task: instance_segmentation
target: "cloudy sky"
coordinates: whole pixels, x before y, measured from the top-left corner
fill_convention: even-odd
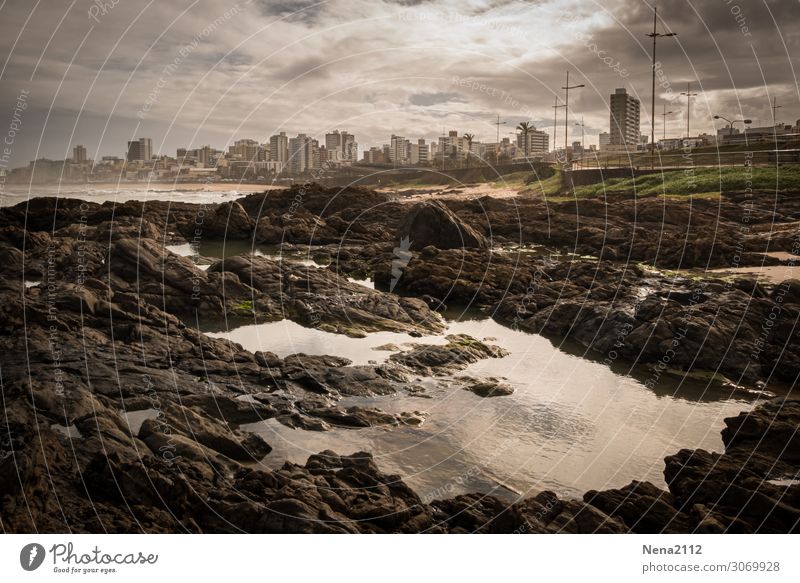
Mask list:
[[[757,125],[772,125],[771,98],[778,97],[778,121],[793,123],[800,117],[800,96],[795,68],[800,64],[800,3],[794,0],[429,0],[238,0],[0,0],[0,124],[0,137],[6,137],[20,94],[28,106],[17,118],[9,156],[14,167],[36,157],[69,158],[73,144],[86,144],[90,156],[123,155],[128,138],[152,136],[155,151],[174,155],[176,147],[210,145],[221,148],[240,138],[266,139],[278,131],[319,136],[337,127],[355,133],[362,147],[383,144],[393,132],[410,138],[438,136],[443,129],[474,133],[480,141],[495,141],[495,115],[508,122],[501,130],[502,138],[521,120],[532,120],[540,128],[552,133],[554,101],[570,70],[570,83],[586,85],[569,93],[570,139],[581,138],[575,122],[584,119],[587,143],[596,143],[598,132],[608,131],[608,94],[623,86],[643,101],[642,131],[649,134],[650,96],[652,6],[659,5],[659,30],[679,34],[659,41],[660,74],[656,113],[667,103],[667,134],[674,136],[686,132],[686,82],[698,93],[692,107],[692,133],[714,129],[713,114],[752,118]],[[563,143],[563,108],[559,114],[558,143]],[[662,136],[662,116],[656,115],[657,136]]]

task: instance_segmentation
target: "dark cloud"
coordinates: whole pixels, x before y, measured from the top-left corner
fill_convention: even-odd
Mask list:
[[[412,105],[423,106],[429,106],[446,103],[466,103],[467,101],[464,97],[457,93],[441,92],[437,92],[433,93],[423,93],[413,94],[409,97],[409,101]]]
[[[20,90],[29,89],[31,106],[13,151],[14,163],[24,164],[36,154],[62,158],[74,142],[81,141],[92,151],[120,155],[131,132],[147,133],[169,153],[179,146],[219,144],[241,137],[265,139],[276,130],[317,134],[338,126],[362,134],[361,145],[385,142],[390,134],[436,137],[443,125],[476,134],[482,140],[494,140],[496,114],[512,124],[529,119],[546,130],[553,124],[553,104],[569,68],[572,81],[586,86],[571,93],[568,125],[575,136],[574,122],[584,117],[589,144],[608,126],[608,95],[621,86],[643,101],[643,131],[649,123],[652,0],[430,0],[418,2],[383,0],[276,1],[268,0],[200,0],[196,3],[153,3],[120,2],[95,22],[87,16],[89,0],[70,6],[7,0],[0,10],[0,48],[9,61],[0,78],[0,123],[4,123]],[[692,111],[692,127],[713,131],[715,113],[745,116],[764,124],[771,121],[770,98],[778,96],[781,118],[791,122],[800,116],[800,97],[795,77],[800,51],[799,4],[780,0],[658,0],[660,29],[678,32],[678,38],[658,41],[662,77],[656,107],[670,98],[676,128],[687,104],[679,95],[691,80],[699,93]],[[453,77],[478,81],[477,89],[460,86]],[[559,144],[563,137],[564,110],[559,110]],[[143,105],[156,93],[154,103],[143,112]]]

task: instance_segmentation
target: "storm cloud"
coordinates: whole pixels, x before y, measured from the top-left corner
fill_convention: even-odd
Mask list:
[[[0,75],[0,123],[8,125],[20,92],[28,91],[28,103],[10,153],[12,165],[22,165],[34,157],[69,158],[73,144],[85,143],[91,156],[122,155],[128,138],[150,135],[156,152],[174,154],[177,147],[222,146],[244,137],[266,141],[275,131],[320,135],[337,127],[355,133],[362,146],[383,144],[391,134],[434,138],[445,128],[474,133],[477,140],[494,141],[496,115],[508,121],[508,132],[521,120],[532,120],[548,132],[553,122],[553,105],[569,69],[572,82],[586,85],[570,94],[569,129],[583,116],[589,143],[597,143],[597,134],[608,129],[608,94],[623,86],[643,101],[642,131],[649,133],[651,63],[653,2],[626,0],[457,1],[395,2],[386,0],[270,1],[265,0],[156,2],[148,0],[51,2],[8,0],[0,5],[0,43],[4,57]],[[779,100],[778,120],[793,123],[800,115],[800,100],[795,69],[800,53],[799,4],[774,0],[659,0],[659,30],[679,35],[658,41],[659,80],[657,112],[665,101],[676,113],[667,120],[673,135],[685,124],[685,98],[679,97],[689,81],[699,94],[693,105],[692,122],[697,131],[713,131],[713,114],[749,117],[762,126],[772,123],[771,98]]]

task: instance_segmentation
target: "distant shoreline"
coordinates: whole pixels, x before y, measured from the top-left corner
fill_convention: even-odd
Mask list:
[[[193,182],[178,183],[172,182],[139,181],[135,182],[121,182],[73,183],[20,185],[8,184],[4,190],[9,193],[20,194],[33,193],[41,189],[58,192],[60,190],[72,192],[78,190],[84,189],[88,191],[95,190],[151,190],[185,191],[189,192],[196,191],[242,191],[255,192],[286,188],[282,186],[260,183],[243,183],[223,182],[215,183]]]

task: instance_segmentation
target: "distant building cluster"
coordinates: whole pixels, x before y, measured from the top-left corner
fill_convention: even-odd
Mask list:
[[[790,141],[796,142],[800,133],[800,119],[794,124],[781,124],[759,127],[751,127],[747,125],[741,129],[730,124],[726,127],[717,130],[716,134],[700,133],[694,136],[684,135],[680,137],[664,138],[656,142],[657,149],[662,151],[679,150],[688,148],[719,147],[772,143],[780,146]],[[630,153],[647,150],[649,142],[648,136],[640,134],[640,101],[629,94],[624,88],[618,88],[609,98],[609,132],[599,133],[599,151],[607,153]]]
[[[392,134],[386,144],[360,149],[355,135],[343,130],[335,130],[324,134],[324,141],[302,132],[292,137],[283,132],[272,135],[266,143],[251,139],[239,139],[222,151],[207,145],[196,148],[178,148],[174,156],[154,153],[151,137],[142,137],[128,141],[124,158],[104,156],[99,160],[91,159],[84,145],[74,145],[72,159],[55,161],[43,158],[30,162],[28,166],[9,170],[0,167],[3,182],[25,183],[131,181],[245,181],[292,180],[299,177],[319,178],[327,174],[345,171],[355,164],[389,167],[431,167],[447,169],[473,165],[515,163],[527,161],[551,161],[580,160],[589,154],[621,155],[649,150],[649,138],[641,133],[641,103],[624,88],[617,88],[609,99],[609,131],[599,133],[599,144],[584,148],[583,122],[574,124],[581,126],[581,139],[564,148],[556,148],[550,134],[522,121],[508,137],[500,137],[499,130],[495,141],[481,142],[474,135],[451,130],[430,141],[422,137],[415,140]],[[657,141],[656,147],[662,151],[707,147],[733,147],[745,144],[774,143],[776,148],[797,142],[800,135],[800,119],[794,125],[780,124],[763,127],[750,127],[750,120],[734,120],[714,134],[665,138]],[[497,127],[505,125],[498,117]],[[735,123],[744,123],[742,127],[734,127]]]
[[[389,142],[381,147],[372,147],[365,151],[361,162],[374,165],[403,166],[461,167],[472,163],[490,163],[517,162],[525,160],[542,160],[548,155],[550,147],[549,134],[532,127],[525,132],[518,131],[514,140],[505,137],[498,142],[482,142],[475,140],[471,134],[459,134],[457,130],[450,130],[447,134],[429,142],[424,137],[413,141],[402,136],[392,135]]]
[[[265,144],[252,139],[238,139],[225,150],[219,150],[208,145],[192,149],[178,147],[175,156],[154,153],[151,138],[141,137],[127,142],[125,157],[104,156],[99,160],[90,159],[85,146],[75,145],[71,159],[55,161],[43,158],[30,162],[28,166],[14,169],[8,173],[9,182],[24,183],[81,182],[169,180],[179,182],[234,180],[261,181],[283,177],[299,176],[316,171],[333,171],[357,162],[359,149],[354,135],[345,131],[336,130],[326,134],[324,143],[305,134],[290,137],[284,132],[274,135]]]

